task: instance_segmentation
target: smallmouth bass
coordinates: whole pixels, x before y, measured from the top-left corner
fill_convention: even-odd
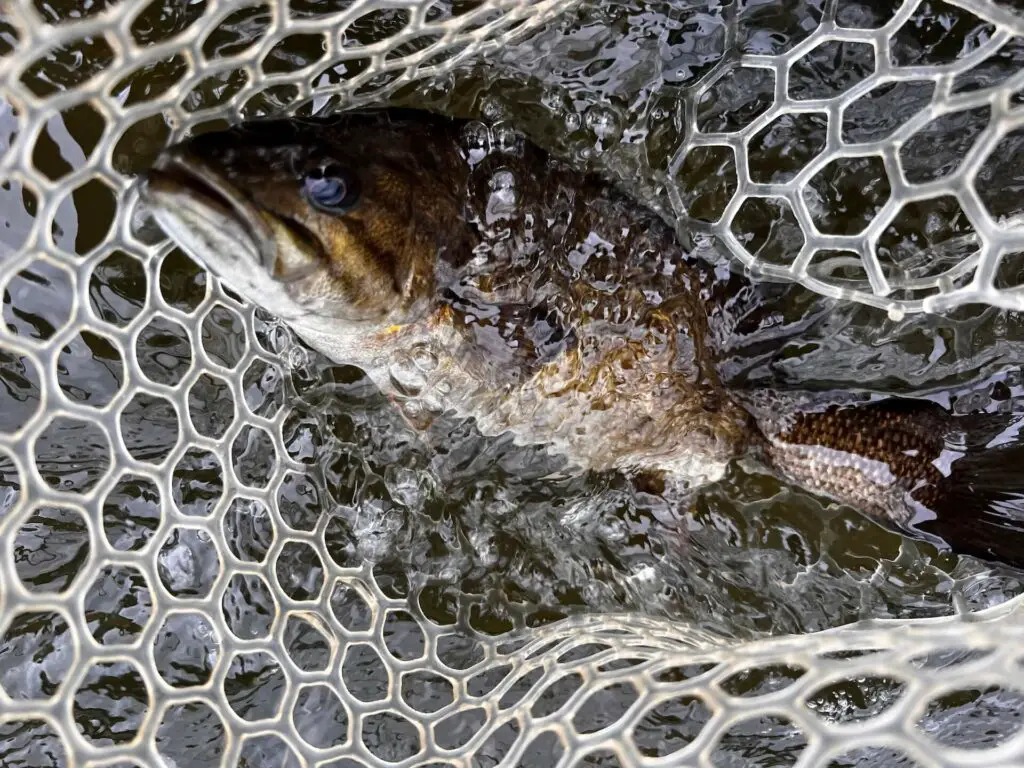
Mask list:
[[[336,362],[358,366],[416,423],[446,410],[475,420],[484,435],[513,434],[520,443],[542,444],[581,469],[652,476],[678,487],[694,488],[720,479],[733,459],[751,457],[787,479],[856,508],[904,531],[941,537],[959,551],[1024,566],[1024,448],[1015,442],[998,449],[983,448],[1006,425],[986,414],[957,418],[928,401],[893,399],[864,403],[851,396],[820,398],[734,391],[723,383],[717,367],[731,329],[730,298],[742,281],[686,254],[669,226],[599,176],[574,170],[512,132],[422,112],[389,109],[350,113],[324,120],[263,121],[193,138],[164,152],[146,177],[141,195],[168,236],[245,298],[282,319],[309,345]]]

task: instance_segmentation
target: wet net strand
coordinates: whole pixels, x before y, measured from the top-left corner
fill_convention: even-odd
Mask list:
[[[318,110],[378,101],[412,82],[446,73],[539,30],[570,8],[566,2],[511,0],[443,4],[357,0],[336,13],[313,14],[302,3],[111,4],[86,17],[51,22],[28,0],[6,6],[0,74],[3,205],[21,213],[4,232],[0,279],[6,298],[0,345],[4,365],[40,391],[3,415],[0,448],[0,743],[10,764],[273,765],[739,765],[746,761],[798,765],[896,765],[901,757],[920,766],[1009,766],[1024,760],[1024,680],[1019,599],[975,615],[929,620],[879,622],[812,635],[738,644],[677,622],[616,616],[579,617],[497,637],[433,623],[377,582],[371,566],[339,566],[326,543],[328,516],[309,531],[290,526],[277,501],[286,478],[306,471],[283,442],[288,408],[269,409],[251,399],[251,381],[283,365],[267,337],[278,330],[207,275],[195,306],[184,306],[162,275],[173,250],[140,216],[130,182],[160,148],[204,123],[292,112],[311,99]],[[888,53],[893,37],[927,3],[907,2],[878,30],[841,28],[832,2],[816,31],[785,54],[735,56],[702,78],[692,93],[695,105],[740,72],[771,73],[773,104],[738,131],[710,131],[694,111],[672,170],[699,147],[726,147],[736,158],[737,190],[711,228],[737,258],[771,276],[800,280],[816,291],[905,312],[947,308],[968,300],[1021,309],[1018,289],[995,287],[1000,268],[1024,248],[1019,219],[993,216],[977,191],[978,173],[1024,122],[1019,100],[1024,72],[963,94],[953,84],[1024,35],[1024,22],[1006,5],[963,0],[951,4],[992,25],[974,50],[948,64],[894,65]],[[875,243],[904,205],[940,196],[954,198],[973,225],[964,258],[939,274],[898,274],[880,261]],[[889,179],[891,196],[859,234],[817,232],[821,202],[806,193],[830,163],[875,157]],[[754,182],[748,165],[752,138],[782,116],[824,112],[829,126],[822,152],[785,183]],[[956,170],[925,184],[908,183],[900,148],[934,119],[985,106],[991,118]],[[846,110],[878,87],[913,80],[934,82],[934,95],[900,129],[880,139],[849,143],[840,134]],[[788,90],[788,72],[821,46],[841,43],[871,47],[875,71],[838,94],[796,100]],[[768,262],[735,223],[745,205],[760,199],[784,200],[805,240],[787,264]],[[69,352],[84,344],[120,369],[121,383],[104,403],[68,372]],[[40,167],[39,143],[83,115],[102,126],[78,150],[62,171]],[[110,268],[145,284],[144,306],[121,306],[98,277]],[[846,251],[862,275],[845,284],[811,268],[822,250]],[[36,537],[45,528],[75,541],[79,559],[52,567]],[[118,205],[114,224],[102,233],[68,210],[107,199]],[[181,483],[211,482],[199,470],[221,477],[221,491],[197,514]],[[234,358],[209,348],[207,322],[226,323],[243,347]],[[323,55],[312,61],[274,54],[296,36],[320,37]],[[260,479],[244,473],[236,457],[251,445],[275,459]],[[147,444],[138,424],[173,423],[176,437],[165,450]],[[373,40],[358,22],[374,13],[382,24],[403,11],[400,29]],[[30,321],[30,301],[42,301],[60,318],[49,327]],[[419,651],[414,655],[388,650],[397,626]],[[241,526],[264,546],[245,550],[228,534]],[[222,431],[201,420],[220,407],[229,417]],[[144,69],[157,83],[148,91],[130,77]],[[683,197],[670,189],[678,213],[689,214]],[[929,298],[898,296],[896,291],[931,291]]]

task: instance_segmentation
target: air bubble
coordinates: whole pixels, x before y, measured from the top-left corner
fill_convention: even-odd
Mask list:
[[[490,132],[486,124],[478,121],[473,121],[466,124],[463,128],[461,138],[463,147],[468,155],[468,159],[471,165],[477,164],[489,154],[490,148]]]
[[[586,111],[584,119],[585,124],[590,131],[594,133],[602,147],[606,147],[607,143],[612,143],[618,140],[622,133],[622,122],[618,114],[610,108],[600,105],[593,105]]]
[[[521,154],[524,142],[523,136],[515,127],[508,123],[500,122],[491,127],[491,142],[494,149],[500,153],[516,155]]]

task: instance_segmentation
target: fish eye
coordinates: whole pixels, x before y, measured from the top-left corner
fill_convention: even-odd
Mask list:
[[[309,203],[322,212],[333,214],[343,214],[352,209],[358,201],[360,192],[358,180],[353,173],[336,164],[332,163],[308,171],[303,178],[302,193]]]

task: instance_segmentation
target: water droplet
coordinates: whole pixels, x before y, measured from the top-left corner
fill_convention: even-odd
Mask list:
[[[490,151],[490,131],[484,123],[476,121],[465,124],[462,132],[461,143],[467,154],[470,165],[475,165],[484,159]]]
[[[495,122],[504,117],[506,111],[503,105],[495,98],[491,97],[485,99],[481,105],[481,113],[485,120],[491,122]]]
[[[541,104],[555,114],[565,116],[572,112],[572,104],[567,94],[559,89],[551,89],[544,94],[541,98]]]
[[[434,371],[438,366],[439,362],[437,356],[425,345],[420,344],[414,347],[411,351],[412,358],[415,364],[421,371],[428,372]]]
[[[513,217],[517,211],[516,179],[514,174],[509,169],[502,169],[495,172],[488,181],[489,187],[492,191],[488,198],[486,213],[486,221],[489,226],[499,220],[506,220]]]
[[[453,73],[444,73],[434,77],[426,84],[423,94],[427,101],[439,101],[444,99],[450,95],[455,89],[455,79]]]
[[[400,359],[393,362],[389,369],[389,373],[392,383],[400,394],[413,397],[419,395],[427,382],[427,378],[412,358],[403,355]]]
[[[410,469],[393,465],[385,470],[385,483],[392,498],[408,508],[417,508],[422,504],[423,494],[420,487],[418,474]]]
[[[309,359],[308,354],[304,348],[296,345],[289,349],[287,353],[286,360],[289,369],[294,370],[299,370],[305,368],[309,363]]]
[[[523,146],[523,136],[511,125],[507,123],[501,123],[494,126],[492,130],[492,140],[494,148],[503,153],[508,154],[520,154]]]
[[[617,114],[609,108],[601,105],[595,105],[587,110],[585,120],[588,129],[596,135],[602,148],[609,143],[613,142],[621,136],[622,130],[621,122]]]
[[[490,188],[495,191],[499,191],[513,189],[515,185],[515,176],[512,171],[505,169],[501,169],[493,174],[489,181]]]

